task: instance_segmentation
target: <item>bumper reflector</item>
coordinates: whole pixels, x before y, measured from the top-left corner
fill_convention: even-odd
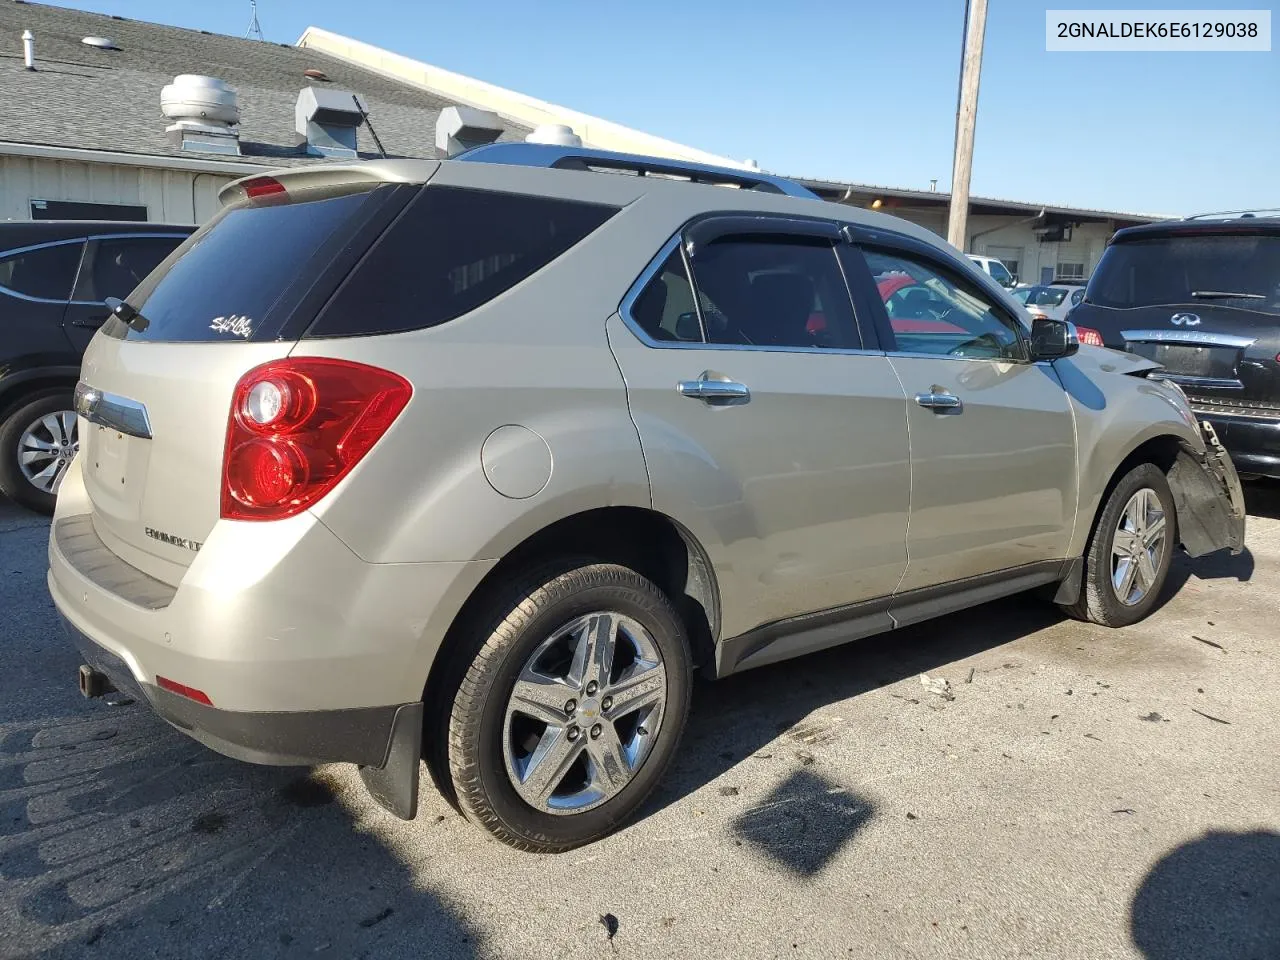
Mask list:
[[[158,675],[156,679],[158,686],[164,689],[203,705],[212,706],[212,702],[205,692]]]

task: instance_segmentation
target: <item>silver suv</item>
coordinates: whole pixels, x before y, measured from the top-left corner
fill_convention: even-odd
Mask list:
[[[1041,586],[1072,615],[1113,627],[1136,622],[1156,605],[1177,545],[1194,555],[1243,545],[1240,482],[1211,432],[1203,434],[1179,389],[1143,358],[1078,345],[1064,321],[1024,325],[1019,307],[998,285],[926,231],[887,216],[818,201],[793,184],[731,172],[549,147],[497,146],[456,162],[381,161],[285,172],[228,186],[222,211],[149,275],[90,343],[76,396],[82,449],[63,481],[51,533],[49,589],[85,659],[79,679],[87,696],[134,688],[170,723],[221,753],[258,763],[356,762],[373,797],[404,819],[415,815],[422,758],[440,790],[477,824],[520,849],[560,851],[604,836],[633,814],[667,769],[686,721],[694,670],[716,678]]]

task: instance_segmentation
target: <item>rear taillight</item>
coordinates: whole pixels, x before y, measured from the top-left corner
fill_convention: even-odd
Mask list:
[[[224,451],[221,517],[239,520],[276,520],[295,515],[326,495],[384,434],[409,401],[413,389],[404,378],[383,369],[342,360],[319,358],[290,358],[265,364],[245,373],[234,390]]]
[[[1076,330],[1078,339],[1081,344],[1101,347],[1106,345],[1100,332],[1092,328],[1077,326]]]

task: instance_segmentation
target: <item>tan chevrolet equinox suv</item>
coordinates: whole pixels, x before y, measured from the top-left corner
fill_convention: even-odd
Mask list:
[[[158,266],[112,315],[87,348],[76,398],[81,449],[62,482],[49,544],[49,590],[84,658],[79,684],[90,697],[132,688],[173,726],[228,756],[268,764],[355,763],[377,801],[406,820],[416,815],[421,759],[442,792],[474,822],[517,848],[556,852],[603,837],[635,812],[668,768],[686,720],[694,671],[717,678],[1041,586],[1071,615],[1116,628],[1143,618],[1159,600],[1174,551],[1241,550],[1245,521],[1239,480],[1209,427],[1202,431],[1179,388],[1144,358],[1078,344],[1067,322],[1029,321],[999,285],[927,231],[897,219],[819,200],[794,183],[749,173],[550,146],[495,144],[451,161],[381,161],[291,170],[228,185],[219,214]]]

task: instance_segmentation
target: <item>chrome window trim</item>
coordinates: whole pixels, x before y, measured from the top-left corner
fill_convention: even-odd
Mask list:
[[[91,241],[135,238],[150,239],[174,239],[185,240],[190,234],[181,233],[140,231],[128,233],[96,234],[44,242],[0,251],[0,262],[22,254],[41,249],[72,244],[86,244]],[[42,298],[29,295],[0,284],[0,292],[26,302],[74,305],[105,305],[105,301]],[[72,282],[71,289],[73,292],[79,278],[79,264]],[[81,260],[83,264],[83,250]]]
[[[98,390],[82,380],[76,386],[74,397],[74,406],[77,414],[89,422],[131,436],[143,439],[152,439],[151,426],[145,405],[129,398]]]
[[[887,355],[891,358],[928,359],[962,362],[1001,363],[1025,366],[1041,364],[1052,365],[1052,361],[1038,361],[1027,358],[1021,359],[1002,357],[961,357],[938,353],[921,352],[887,351]]]
[[[1200,346],[1200,345],[1248,348],[1257,342],[1257,338],[1251,338],[1235,335],[1208,332],[1173,330],[1123,330],[1120,335],[1127,342],[1160,342]]]
[[[659,250],[625,294],[618,309],[618,313],[624,324],[643,345],[656,349],[736,351],[855,356],[885,356],[885,351],[860,348],[786,347],[770,345],[736,344],[722,344],[703,341],[659,341],[650,337],[634,318],[631,311],[640,294],[648,283],[658,272],[673,251],[682,248],[683,230],[670,238]],[[695,306],[702,326],[701,309],[695,295]],[[682,250],[682,258],[691,277],[691,271],[685,255]]]

